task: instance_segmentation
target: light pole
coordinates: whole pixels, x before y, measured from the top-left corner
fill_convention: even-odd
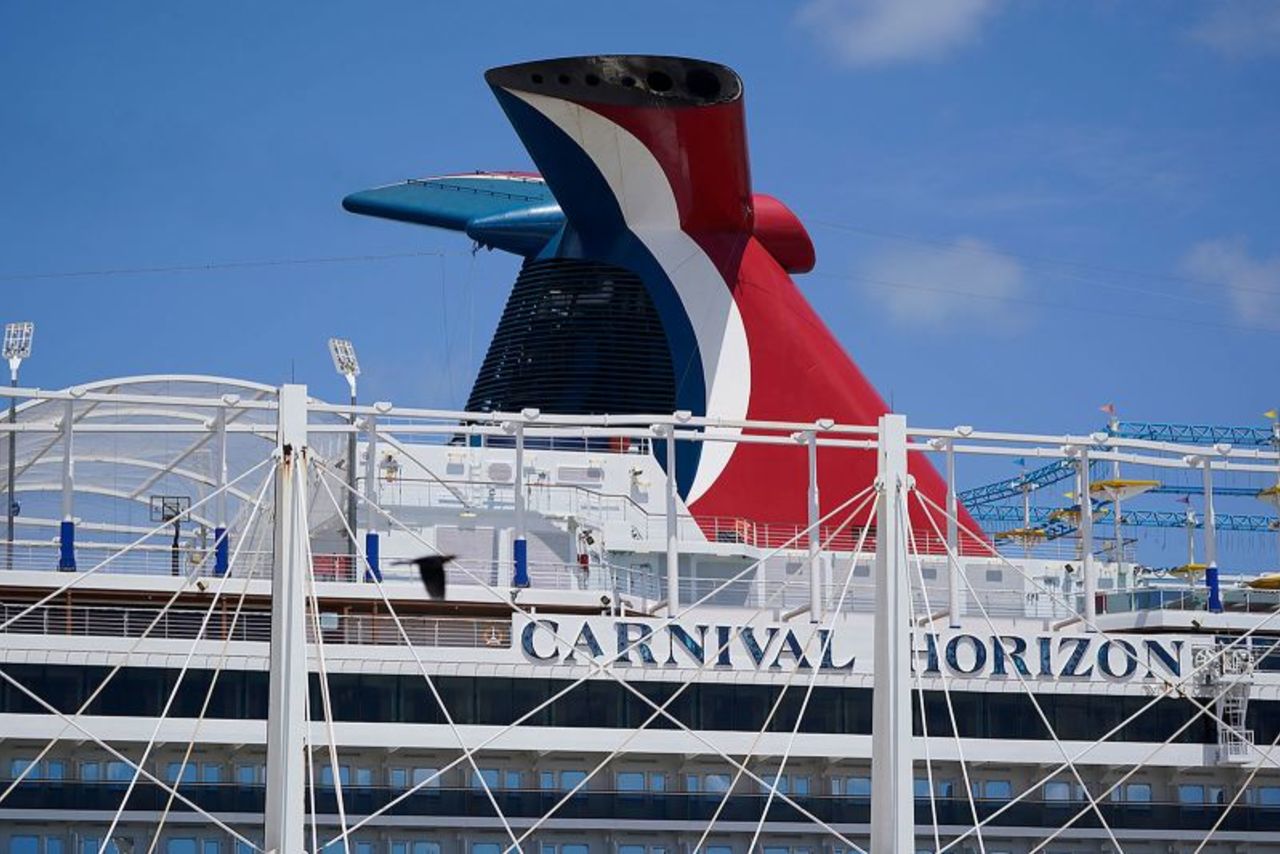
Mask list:
[[[173,522],[173,538],[171,546],[171,555],[170,568],[172,577],[180,575],[181,519],[190,509],[191,501],[190,496],[163,495],[151,495],[150,500],[150,517],[152,522]]]
[[[7,359],[10,371],[10,387],[16,389],[19,368],[22,361],[31,355],[34,325],[31,321],[6,324],[2,356]],[[15,494],[16,464],[16,430],[11,428],[8,439],[8,461],[6,503],[7,522],[6,537],[6,567],[11,570],[13,566],[14,521],[18,507]],[[16,423],[16,397],[11,396],[9,403],[9,422],[12,428]]]
[[[355,570],[355,557],[356,551],[354,537],[356,529],[357,502],[355,489],[356,485],[356,415],[354,408],[357,402],[357,386],[356,379],[360,372],[357,357],[352,343],[349,339],[330,338],[328,344],[335,370],[345,378],[349,386],[352,410],[350,414],[351,431],[348,436],[347,457],[347,525],[352,534],[347,543],[348,554],[351,558],[353,580],[357,577]]]

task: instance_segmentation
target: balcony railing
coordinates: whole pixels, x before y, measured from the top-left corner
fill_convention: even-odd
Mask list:
[[[3,633],[69,636],[116,637],[146,637],[163,640],[225,640],[265,642],[270,638],[270,613],[263,610],[243,610],[234,621],[234,605],[228,601],[215,612],[201,633],[205,609],[168,609],[148,632],[160,608],[142,607],[43,605],[18,618],[27,605],[15,603],[0,604],[0,625],[16,617]],[[414,646],[451,647],[509,647],[511,622],[503,620],[405,615],[400,618],[406,634]],[[323,641],[328,644],[403,645],[404,639],[391,615],[336,613],[322,613],[320,621]],[[306,626],[309,642],[315,640],[311,621]]]
[[[656,830],[672,822],[705,822],[712,819],[724,795],[717,793],[583,791],[572,796],[557,812],[558,818],[653,821]],[[77,813],[115,811],[129,786],[124,782],[29,781],[19,785],[0,807],[0,811],[41,809]],[[1174,831],[1205,831],[1227,811],[1226,805],[1109,801],[1097,805],[1111,828]],[[388,816],[483,816],[493,812],[485,792],[478,788],[457,789],[425,787],[386,811]],[[187,797],[213,814],[262,814],[265,796],[263,786],[227,784],[184,784],[178,788]],[[994,827],[1060,827],[1073,818],[1085,805],[1074,801],[1027,801],[1017,803],[990,821]],[[794,801],[821,820],[837,826],[866,825],[870,820],[869,798],[829,796],[793,796]],[[558,790],[494,790],[493,795],[508,818],[538,818],[551,809],[564,794]],[[1219,830],[1230,832],[1274,833],[1280,831],[1280,807],[1239,803],[1228,812]],[[350,817],[366,815],[384,806],[402,791],[385,787],[343,786],[346,814]],[[767,793],[756,792],[730,795],[718,820],[733,822],[756,822],[766,806]],[[967,798],[940,798],[934,802],[939,826],[970,827],[974,823]],[[169,796],[159,787],[141,780],[129,797],[126,808],[133,811],[163,811]],[[776,797],[769,807],[767,822],[808,823],[808,819],[793,806]],[[336,797],[332,788],[316,788],[316,810],[322,814],[336,815]],[[916,825],[930,828],[934,818],[928,798],[915,798]],[[980,819],[996,813],[1007,801],[980,799],[975,804]],[[1096,814],[1087,809],[1073,827],[1102,831]],[[171,808],[182,813],[190,809],[176,800]]]

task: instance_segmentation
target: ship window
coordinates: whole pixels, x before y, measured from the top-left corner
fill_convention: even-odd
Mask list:
[[[208,784],[222,783],[222,766],[218,763],[204,763],[201,767],[201,782]]]
[[[517,770],[508,770],[503,773],[503,787],[509,789],[519,789],[522,785],[522,773]]]
[[[646,854],[646,849],[644,845],[618,845],[618,854]]]
[[[165,780],[171,783],[179,782],[179,774],[181,774],[181,783],[195,783],[197,774],[196,776],[197,769],[194,763],[188,763],[184,764],[180,762],[171,762],[166,765]]]
[[[27,779],[40,779],[39,768],[35,764],[34,759],[18,758],[10,761],[10,779],[16,779],[30,768],[33,770],[28,774]]]
[[[169,839],[166,844],[166,854],[197,854],[197,844],[195,838],[180,837]]]
[[[1263,786],[1256,789],[1256,803],[1261,806],[1280,806],[1280,786]]]
[[[619,772],[616,776],[616,783],[618,791],[642,791],[645,787],[645,776],[643,772]]]
[[[844,795],[848,797],[861,798],[869,798],[871,793],[871,785],[869,777],[861,776],[846,777],[844,783]]]
[[[80,764],[80,779],[87,782],[96,782],[101,780],[102,776],[101,764],[98,762],[84,762]]]
[[[707,792],[722,793],[729,791],[730,782],[730,778],[729,774],[713,773],[705,776],[705,789]]]
[[[704,849],[707,854],[733,854],[733,850],[732,846],[726,845],[710,845]]]
[[[39,837],[35,836],[22,835],[11,837],[9,844],[9,850],[10,854],[40,854],[39,849]]]
[[[924,580],[928,581],[931,580],[936,580],[938,577],[938,568],[934,566],[925,566],[921,568],[921,574]]]
[[[497,769],[489,768],[481,768],[477,771],[473,771],[471,777],[471,787],[477,789],[486,787],[490,789],[498,788],[499,782],[499,773]]]
[[[1072,800],[1072,787],[1070,783],[1062,781],[1049,781],[1044,784],[1043,789],[1044,800],[1049,801],[1068,801]]]
[[[133,769],[125,761],[111,761],[107,763],[107,780],[114,782],[127,782],[131,780],[133,776]]]
[[[258,782],[258,766],[249,764],[236,765],[235,774],[235,780],[238,785],[252,785]]]
[[[589,845],[575,843],[573,844],[565,844],[560,846],[561,854],[589,854]]]
[[[1003,569],[990,569],[990,568],[985,571],[985,581],[993,583],[999,583],[1003,581]]]
[[[543,790],[553,790],[556,788],[555,783],[555,773],[552,771],[539,771],[539,788]]]
[[[1152,786],[1148,783],[1130,783],[1123,787],[1124,797],[1124,801],[1139,803],[1148,803],[1152,801]]]
[[[332,788],[334,784],[334,778],[332,765],[326,764],[319,767],[319,776],[320,786],[328,788]],[[339,768],[339,780],[341,785],[345,787],[350,783],[350,767],[342,764]]]
[[[863,578],[870,577],[871,571],[871,566],[867,563],[859,563],[854,566],[853,571],[853,577]]]
[[[221,854],[221,842],[216,839],[205,839],[202,844],[202,854]]]
[[[1012,797],[1012,786],[1010,781],[1006,780],[988,780],[981,783],[981,797],[985,799],[1008,799]]]
[[[441,784],[437,769],[433,768],[417,767],[413,769],[411,781],[413,786],[417,786],[424,781],[430,780],[430,782],[426,782],[423,787],[429,789],[438,789]]]
[[[52,780],[63,780],[66,776],[66,762],[62,760],[50,760],[46,762],[45,773],[45,778]]]
[[[57,837],[45,837],[45,854],[64,854],[64,844],[62,839]]]
[[[501,854],[501,845],[494,843],[472,843],[470,849],[472,854]]]
[[[560,779],[561,789],[568,791],[583,782],[586,778],[586,772],[578,770],[566,770],[561,772]]]
[[[1180,803],[1189,804],[1201,804],[1206,802],[1206,798],[1205,787],[1200,784],[1182,784],[1178,786],[1178,798]]]

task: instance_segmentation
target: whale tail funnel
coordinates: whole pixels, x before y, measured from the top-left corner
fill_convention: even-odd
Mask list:
[[[561,412],[686,411],[726,422],[708,432],[737,433],[742,420],[874,425],[888,407],[790,279],[814,267],[814,246],[799,218],[775,197],[754,193],[750,177],[741,80],[733,70],[715,63],[666,56],[588,56],[521,63],[489,70],[485,78],[537,167],[538,174],[483,173],[424,180],[353,194],[343,204],[358,212],[463,230],[479,242],[521,254],[527,260],[485,362],[469,405],[510,411],[528,405]],[[709,441],[678,445],[677,477],[684,502],[699,520],[743,519],[804,525],[808,482],[803,446]],[[822,448],[820,452],[821,510],[826,513],[869,485],[876,475],[873,451]],[[908,465],[920,490],[940,506],[945,504],[945,484],[923,456],[912,452]],[[538,332],[546,301],[570,293],[582,303],[562,323]],[[917,538],[933,541],[932,526],[911,508]],[[591,300],[617,301],[593,316],[587,307]],[[581,323],[586,316],[607,317],[609,322]],[[961,525],[979,531],[962,509]],[[636,388],[640,405],[626,395]]]

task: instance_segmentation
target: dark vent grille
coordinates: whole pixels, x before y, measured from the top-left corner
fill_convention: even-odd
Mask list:
[[[514,286],[466,406],[473,411],[514,411],[533,406],[548,412],[570,414],[635,413],[666,413],[675,410],[673,369],[665,334],[653,303],[638,276],[621,268],[573,259],[552,259],[526,262]]]

